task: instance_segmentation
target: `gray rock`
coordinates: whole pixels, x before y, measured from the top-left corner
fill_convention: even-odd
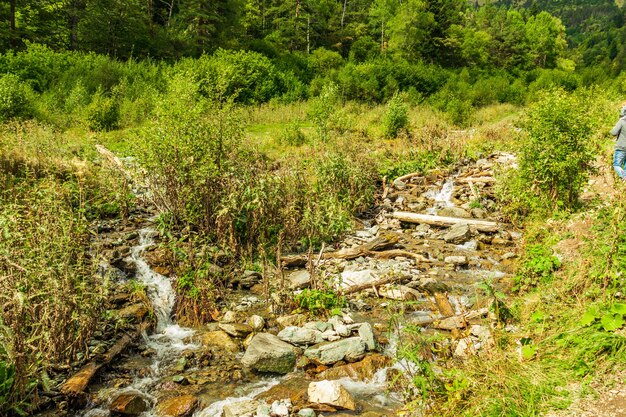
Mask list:
[[[407,185],[405,182],[399,179],[397,179],[393,181],[393,184],[396,189],[401,191],[405,189],[406,189]]]
[[[324,340],[333,341],[340,340],[341,338],[341,336],[337,335],[337,334],[333,329],[329,329],[321,334]]]
[[[239,281],[239,285],[241,288],[248,289],[260,282],[262,280],[262,276],[260,272],[249,270],[245,270],[242,276]]]
[[[295,347],[281,340],[277,336],[267,333],[258,333],[251,340],[241,361],[246,366],[261,372],[285,374],[293,370],[296,362],[296,358],[298,351]]]
[[[459,207],[446,207],[436,212],[440,216],[448,217],[465,218],[469,218],[472,216],[467,211]]]
[[[459,340],[454,352],[453,356],[457,358],[464,359],[468,357],[477,353],[474,343],[470,337],[467,337]]]
[[[279,332],[277,336],[282,340],[286,342],[298,345],[310,345],[320,343],[324,340],[321,332],[317,330],[300,327],[293,326],[289,326]]]
[[[341,360],[352,361],[358,360],[364,355],[366,348],[365,342],[359,337],[352,337],[331,342],[325,342],[308,348],[304,353],[305,356],[322,364],[327,365],[333,364]]]
[[[332,325],[328,323],[319,321],[315,321],[313,322],[308,322],[303,325],[303,327],[308,329],[317,330],[321,332],[325,332],[328,330],[332,330]]]
[[[271,417],[272,407],[264,403],[261,403],[257,408],[256,413],[254,417]]]
[[[306,270],[297,270],[290,273],[287,277],[288,284],[290,289],[293,290],[306,288],[310,287],[311,279],[310,273]]]
[[[252,315],[247,319],[246,324],[247,324],[252,327],[252,328],[254,332],[259,332],[264,328],[265,324],[265,320],[261,316],[257,315]]]
[[[372,326],[368,323],[362,323],[359,328],[358,331],[359,336],[365,344],[367,351],[376,350],[376,340],[374,335]]]
[[[220,323],[219,328],[231,336],[239,338],[244,338],[253,331],[252,326],[246,324],[234,323]]]
[[[485,210],[481,208],[474,208],[470,210],[472,217],[479,219],[483,219],[486,218],[487,214]]]
[[[450,243],[459,244],[463,243],[471,238],[471,232],[469,227],[467,224],[461,223],[462,224],[457,224],[451,227],[448,231],[443,237],[446,242]]]
[[[279,401],[274,401],[271,406],[271,416],[278,417],[288,417],[290,413],[291,407],[292,409],[292,404],[290,399],[284,399]]]
[[[456,265],[465,265],[469,262],[466,256],[447,256],[444,260],[445,263]]]
[[[297,415],[300,417],[316,417],[316,411],[310,408],[304,408],[300,410]]]
[[[317,382],[310,382],[308,389],[308,395],[309,401],[313,403],[326,404],[339,408],[351,410],[356,410],[356,402],[350,393],[337,381],[332,381],[325,380]]]
[[[369,284],[377,280],[372,270],[363,270],[361,271],[346,271],[342,272],[341,277],[341,284],[343,288],[347,288],[353,286]]]
[[[224,315],[220,321],[222,323],[234,323],[237,321],[237,317],[235,312],[229,310],[224,313]]]
[[[223,417],[250,417],[254,415],[260,403],[255,400],[246,400],[235,403],[227,404],[223,406]]]

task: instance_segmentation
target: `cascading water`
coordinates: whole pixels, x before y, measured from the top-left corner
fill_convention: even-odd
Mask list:
[[[437,210],[442,208],[449,207],[453,207],[454,205],[451,200],[453,194],[454,188],[454,180],[450,177],[443,185],[441,189],[436,193],[432,190],[427,193],[426,192],[426,196],[432,198],[434,202],[433,206],[427,210],[427,214],[431,214],[432,215],[436,214]]]
[[[176,299],[176,295],[169,278],[159,274],[150,268],[143,256],[145,250],[154,245],[154,238],[157,233],[154,229],[146,228],[139,231],[139,243],[131,249],[129,260],[135,264],[136,268],[135,278],[145,286],[147,294],[157,318],[156,330],[154,334],[149,336],[144,335],[147,347],[154,352],[153,361],[146,376],[137,378],[129,385],[117,391],[116,395],[129,392],[138,393],[154,402],[153,390],[164,374],[164,371],[173,366],[180,357],[181,352],[197,348],[198,346],[184,342],[195,333],[192,329],[182,327],[175,323],[172,317],[172,313]],[[93,409],[84,413],[83,417],[100,417],[110,415],[107,409]],[[154,416],[153,412],[146,412],[141,416],[148,417]]]

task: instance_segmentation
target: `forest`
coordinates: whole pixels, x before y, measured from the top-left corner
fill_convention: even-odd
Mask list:
[[[626,410],[626,391],[622,386],[626,360],[626,306],[623,271],[626,261],[624,186],[612,168],[614,140],[609,133],[626,101],[626,6],[623,1],[599,0],[7,0],[0,9],[0,414],[93,417],[349,416],[610,416]]]

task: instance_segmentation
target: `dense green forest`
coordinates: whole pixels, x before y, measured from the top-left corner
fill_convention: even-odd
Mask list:
[[[81,407],[109,401],[62,390],[65,380],[84,366],[117,368],[97,361],[143,324],[119,315],[126,307],[145,306],[145,321],[157,321],[148,286],[136,280],[133,250],[142,245],[138,234],[148,226],[157,239],[147,251],[160,254],[156,267],[171,281],[176,300],[171,315],[178,323],[200,329],[222,319],[244,282],[255,279],[268,324],[292,315],[321,320],[366,303],[386,319],[387,332],[398,337],[393,360],[414,363],[386,388],[402,393],[403,415],[534,416],[568,408],[595,390],[602,396],[626,364],[626,309],[623,292],[626,253],[623,190],[610,171],[609,132],[626,91],[626,5],[611,0],[8,0],[0,5],[0,415],[23,415],[47,412],[54,416],[82,415]],[[359,249],[362,235],[382,240],[396,234],[387,255],[366,248],[358,262],[365,265],[377,255],[412,259],[424,281],[465,277],[472,268],[504,279],[486,279],[466,285],[471,307],[443,294],[446,304],[485,310],[481,324],[489,329],[489,346],[460,360],[454,347],[471,336],[470,326],[437,333],[409,323],[421,305],[413,299],[380,303],[377,296],[340,293],[331,278],[346,269],[346,263],[324,270],[324,251]],[[473,232],[475,258],[454,261],[450,251],[467,250],[439,229],[387,221],[399,207],[427,211],[428,196],[441,194],[449,180],[456,181],[456,194],[447,202],[475,220],[486,218],[499,224],[497,231]],[[310,288],[296,294],[286,283],[285,254],[306,264]],[[132,340],[131,347],[146,359],[155,354],[150,347]],[[203,385],[186,376],[176,379],[176,390]],[[439,297],[415,278],[414,286],[428,296]],[[393,271],[385,279],[396,284],[406,271]],[[244,342],[236,335],[234,352],[242,353]],[[225,352],[200,358],[213,364]],[[326,369],[306,363],[307,371],[322,373]],[[494,166],[499,157],[511,166]],[[191,372],[184,362],[176,372]],[[128,374],[112,384],[125,385]]]

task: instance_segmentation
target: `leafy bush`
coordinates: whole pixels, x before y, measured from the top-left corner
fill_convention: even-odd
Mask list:
[[[383,124],[385,137],[394,138],[398,136],[399,132],[407,129],[408,125],[408,106],[405,104],[401,95],[396,93],[389,102],[387,106],[387,110],[384,116]]]
[[[306,288],[300,293],[295,295],[294,300],[299,307],[307,310],[313,314],[337,312],[345,303],[345,299],[331,290],[322,290],[310,289]]]
[[[554,255],[551,249],[541,244],[533,244],[526,247],[522,264],[514,280],[515,284],[515,288],[519,291],[526,291],[540,284],[548,284],[552,279],[553,273],[560,268],[561,264],[560,260]]]
[[[332,119],[336,111],[339,100],[339,93],[337,85],[333,83],[331,83],[324,86],[320,95],[310,101],[308,114],[309,116],[315,124],[319,138],[325,142],[328,138],[330,127],[333,121]]]
[[[582,95],[571,95],[559,89],[542,95],[536,104],[532,106],[523,124],[525,134],[522,139],[519,174],[523,183],[544,201],[544,204],[554,207],[571,208],[577,201],[579,193],[587,182],[594,156],[591,140],[593,132],[593,122],[586,110],[590,101]]]
[[[15,74],[5,74],[0,79],[0,121],[15,117],[27,117],[31,115],[31,105],[30,98],[32,93],[26,85]]]
[[[118,102],[115,97],[105,96],[102,92],[98,91],[94,96],[91,102],[86,109],[86,119],[90,129],[96,131],[107,131],[115,129],[118,127],[120,115]]]
[[[306,137],[302,130],[299,122],[294,122],[287,125],[282,131],[279,137],[279,143],[288,145],[293,146],[299,146],[303,145],[306,141]]]

